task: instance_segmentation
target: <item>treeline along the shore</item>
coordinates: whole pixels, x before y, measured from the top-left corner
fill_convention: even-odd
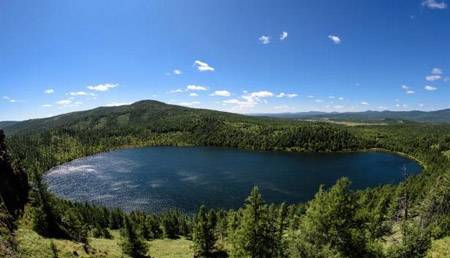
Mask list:
[[[125,109],[68,119],[66,123],[53,126],[46,124],[46,128],[34,131],[29,129],[14,133],[6,139],[18,166],[24,167],[29,176],[31,188],[28,204],[35,231],[43,236],[69,239],[80,242],[89,250],[89,237],[111,238],[110,229],[121,229],[124,240],[122,244],[124,252],[134,257],[142,256],[148,249],[142,239],[175,238],[182,236],[191,239],[197,256],[229,255],[235,257],[423,257],[430,245],[432,239],[439,239],[450,235],[450,162],[449,158],[450,142],[450,127],[442,125],[428,125],[424,124],[347,126],[249,117],[202,110],[196,111],[189,109],[174,110],[168,107],[155,112],[143,108]],[[51,194],[42,180],[42,174],[52,167],[70,160],[100,152],[122,148],[159,145],[176,145],[221,146],[261,150],[325,152],[338,151],[364,151],[374,148],[403,153],[420,161],[424,166],[423,173],[408,178],[406,170],[404,181],[398,185],[385,185],[362,191],[350,191],[350,180],[343,178],[330,188],[321,187],[313,199],[305,204],[288,205],[265,204],[256,187],[251,193],[242,209],[226,211],[201,208],[197,215],[181,214],[174,208],[162,214],[124,213],[116,209],[112,210],[58,199]],[[400,236],[393,240],[393,235]]]

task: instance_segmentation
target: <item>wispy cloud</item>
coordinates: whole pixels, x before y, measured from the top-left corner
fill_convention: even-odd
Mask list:
[[[270,37],[268,36],[263,35],[259,37],[258,40],[263,44],[269,44],[270,42]]]
[[[428,81],[433,81],[438,80],[442,78],[441,75],[434,74],[432,75],[427,76],[424,78]]]
[[[197,101],[192,101],[194,102],[180,102],[179,105],[191,107],[192,106],[196,106],[201,105],[201,102]]]
[[[288,33],[287,31],[283,31],[281,35],[280,36],[280,40],[283,40],[287,38],[289,34]]]
[[[425,6],[431,9],[445,9],[447,8],[447,4],[445,2],[441,2],[439,3],[435,1],[437,0],[425,0],[422,2],[422,6]]]
[[[129,105],[133,103],[131,102],[114,102],[110,103],[104,106],[109,107],[118,106]]]
[[[45,104],[40,107],[45,108],[49,108],[53,106],[50,104]]]
[[[359,104],[367,106],[370,104],[367,102],[363,101]]]
[[[441,68],[433,68],[432,73],[433,74],[441,75],[443,73]]]
[[[333,35],[329,35],[328,38],[334,42],[336,44],[337,44],[341,43],[341,39],[337,36]]]
[[[437,87],[431,86],[429,85],[427,85],[423,88],[428,91],[433,91],[437,90]]]
[[[280,98],[286,97],[291,98],[297,97],[298,95],[294,93],[288,94],[287,94],[283,92],[282,92],[275,97]]]
[[[207,89],[207,87],[196,85],[189,85],[186,87],[186,91],[191,91],[189,90],[196,91],[206,91]]]
[[[97,96],[97,95],[93,93],[89,93],[84,91],[79,91],[75,92],[71,92],[66,94],[66,95],[75,96]]]
[[[54,90],[52,89],[47,89],[43,92],[46,94],[53,94],[54,92]]]
[[[171,72],[175,75],[181,75],[183,72],[180,70],[179,70],[176,69]]]
[[[196,93],[190,93],[189,96],[194,97],[200,96]]]
[[[261,102],[266,103],[268,102],[264,99],[267,98],[272,97],[275,95],[271,92],[267,91],[257,91],[259,92],[255,92],[247,93],[241,96],[240,99],[229,99],[222,102],[225,104],[231,104],[235,105],[239,108],[252,108],[256,106],[256,105]]]
[[[340,99],[341,101],[344,100],[344,97],[339,97],[339,101]]]
[[[66,100],[61,100],[56,102],[56,104],[64,106],[66,106],[72,103],[72,100],[68,99],[64,99]]]
[[[198,70],[202,72],[205,71],[215,71],[215,68],[214,68],[210,66],[206,63],[202,61],[198,60],[195,60],[194,62],[194,66],[196,66]]]
[[[408,94],[415,94],[415,91],[410,89],[410,87],[406,85],[401,85],[401,88]]]
[[[210,94],[210,96],[220,96],[227,97],[231,96],[231,93],[229,91],[225,90],[219,90],[217,91],[213,92],[215,93]]]
[[[16,103],[19,102],[15,99],[13,99],[7,96],[3,96],[3,99],[11,103]]]
[[[180,93],[185,92],[181,89],[175,89],[177,90],[172,90],[167,93]]]
[[[101,84],[93,86],[88,86],[86,87],[90,90],[99,91],[107,91],[118,86],[118,84],[106,83],[108,84]]]

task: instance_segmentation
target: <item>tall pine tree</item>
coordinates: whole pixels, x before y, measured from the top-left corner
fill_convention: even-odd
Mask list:
[[[193,238],[195,257],[206,256],[210,254],[214,247],[215,242],[215,238],[210,215],[208,219],[206,212],[205,207],[202,205],[195,219],[195,223],[193,229]]]

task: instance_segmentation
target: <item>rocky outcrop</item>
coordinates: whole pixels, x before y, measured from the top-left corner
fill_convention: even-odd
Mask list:
[[[29,187],[27,175],[23,169],[14,166],[12,158],[7,151],[5,141],[4,143],[5,137],[3,130],[0,129],[0,257],[14,258],[19,257],[17,250],[17,245],[14,238],[15,220],[20,214],[27,200]]]

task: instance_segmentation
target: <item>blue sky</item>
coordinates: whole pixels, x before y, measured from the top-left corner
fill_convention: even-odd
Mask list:
[[[370,1],[352,0],[294,1],[238,0],[217,1],[205,0],[183,1],[162,0],[158,1],[82,1],[78,0],[20,1],[0,1],[0,120],[20,120],[47,116],[108,105],[116,105],[146,99],[154,99],[173,104],[243,113],[317,111],[408,110],[434,110],[448,108],[450,104],[450,11],[445,0],[386,0]]]

